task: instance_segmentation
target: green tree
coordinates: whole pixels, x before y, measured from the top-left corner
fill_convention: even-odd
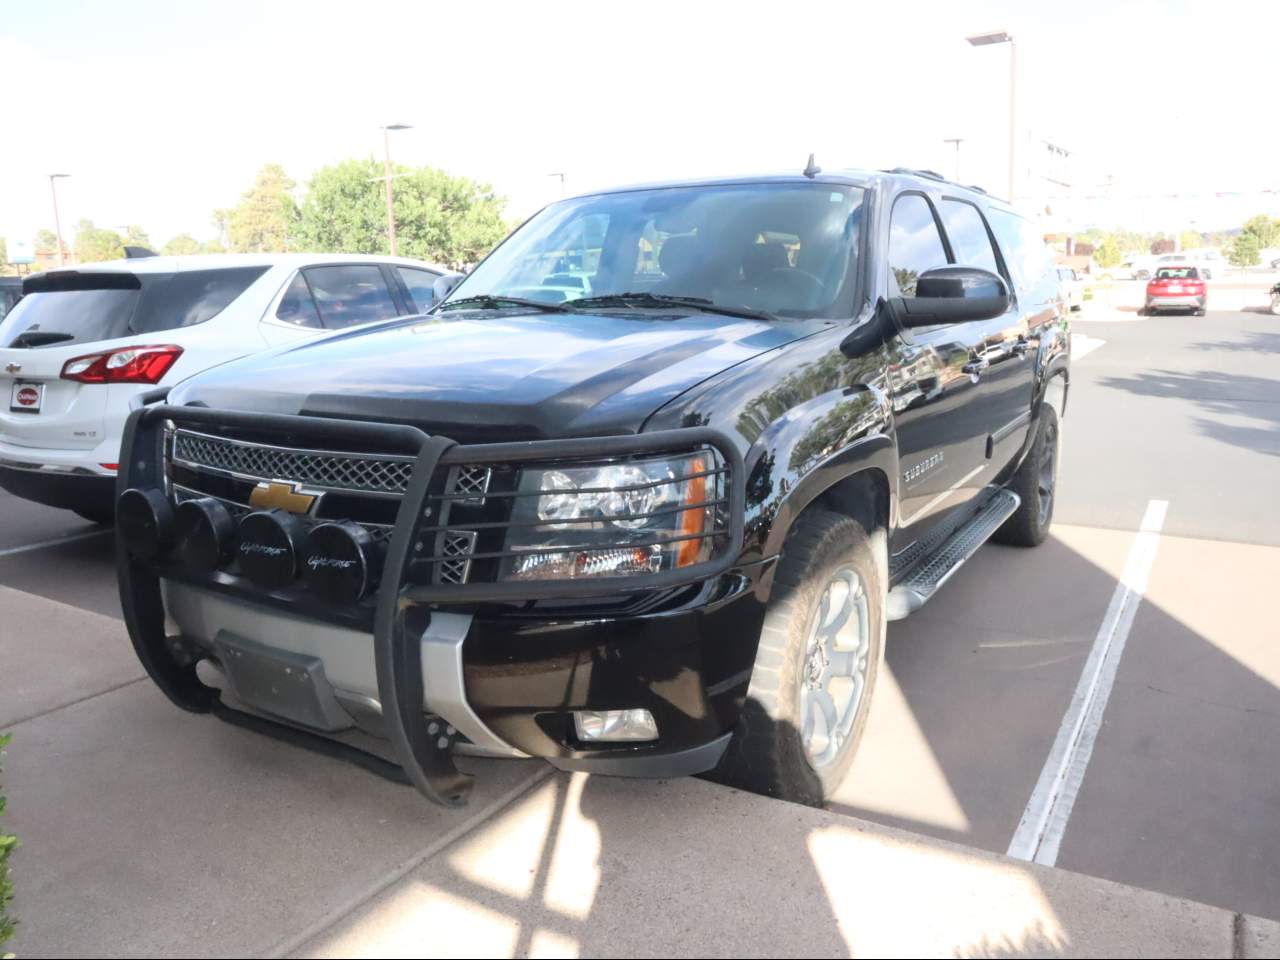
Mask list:
[[[109,229],[96,227],[91,220],[83,219],[76,224],[74,238],[74,248],[77,262],[84,263],[124,258],[124,244],[119,234]]]
[[[186,255],[200,253],[201,245],[189,233],[182,233],[170,239],[162,249],[162,253],[167,256]]]
[[[216,239],[206,242],[200,246],[199,252],[207,254],[224,254],[228,252],[226,248],[223,244],[220,239]]]
[[[256,176],[254,186],[243,194],[239,203],[229,211],[214,211],[215,224],[224,216],[231,249],[237,252],[283,252],[289,249],[289,237],[298,217],[298,209],[291,193],[297,185],[278,164],[267,164],[260,169]]]
[[[395,169],[394,198],[398,254],[456,267],[477,261],[507,234],[502,217],[505,200],[495,195],[489,186],[430,167],[415,168],[402,166]],[[320,252],[389,253],[384,187],[382,164],[371,158],[349,160],[318,170],[306,188],[295,236],[294,248]]]
[[[1204,244],[1203,238],[1201,234],[1195,231],[1188,230],[1180,232],[1179,239],[1180,250],[1186,251],[1201,248]]]
[[[1228,252],[1228,259],[1231,264],[1238,267],[1245,267],[1257,265],[1261,262],[1260,252],[1261,248],[1257,235],[1247,230],[1236,237],[1229,247]]]
[[[34,251],[40,253],[52,253],[56,254],[57,248],[57,239],[56,235],[53,231],[46,228],[38,230],[35,235],[34,242]]]
[[[1259,214],[1247,220],[1243,226],[1244,234],[1251,234],[1255,237],[1259,250],[1275,246],[1280,240],[1280,219],[1270,217],[1264,214]]]
[[[125,245],[136,246],[151,248],[151,241],[146,231],[141,227],[137,225],[129,225],[126,230],[123,242]]]
[[[1116,239],[1111,235],[1105,235],[1095,249],[1094,258],[1098,265],[1103,268],[1109,268],[1118,265],[1122,259],[1122,253]]]

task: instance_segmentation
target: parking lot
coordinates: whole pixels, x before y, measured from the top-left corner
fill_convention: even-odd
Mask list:
[[[1062,476],[1053,538],[1034,552],[987,545],[920,613],[890,627],[887,660],[865,743],[833,809],[995,852],[1011,851],[1080,872],[1280,919],[1280,772],[1273,760],[1280,735],[1280,633],[1272,600],[1280,569],[1280,320],[1257,309],[1213,309],[1207,317],[1140,317],[1123,309],[1081,316],[1065,427]],[[278,948],[280,940],[247,935],[247,926],[321,929],[330,910],[464,829],[469,819],[424,805],[412,792],[204,718],[180,714],[142,679],[118,616],[111,535],[73,517],[0,494],[0,658],[27,681],[0,708],[0,726],[15,733],[6,764],[11,826],[23,839],[20,953],[109,952],[112,932],[127,928],[119,904],[129,901],[130,948],[149,952],[249,952]],[[481,764],[481,787],[466,818],[502,803],[542,774],[531,762]],[[1050,815],[1052,844],[1018,850],[1020,821]],[[191,916],[184,941],[167,940],[175,912]],[[74,813],[84,803],[101,803],[102,822]],[[1065,788],[1047,808],[1042,785],[1055,780]],[[144,783],[144,804],[122,805]],[[100,899],[86,903],[84,876]]]

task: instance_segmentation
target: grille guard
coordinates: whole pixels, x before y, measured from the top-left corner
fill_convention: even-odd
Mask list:
[[[428,735],[423,703],[420,643],[410,642],[427,628],[432,604],[614,596],[666,588],[713,578],[733,567],[742,550],[745,478],[741,451],[723,432],[701,427],[626,436],[466,445],[407,426],[289,415],[259,414],[160,404],[168,390],[155,390],[137,397],[123,436],[116,495],[130,488],[164,489],[164,427],[169,421],[181,427],[266,430],[340,442],[365,441],[380,451],[399,451],[416,457],[407,489],[400,502],[376,597],[374,652],[379,699],[391,743],[408,778],[426,798],[449,807],[466,804],[474,779],[456,768],[447,741]],[[710,446],[721,454],[727,475],[728,545],[712,560],[654,574],[581,581],[488,582],[459,584],[419,584],[406,581],[420,527],[431,524],[424,514],[439,467],[595,459],[638,454],[682,451]],[[117,537],[117,569],[123,613],[135,651],[151,678],[177,706],[193,712],[223,710],[218,692],[197,680],[194,663],[181,662],[170,653],[171,638],[166,636],[159,566],[135,558]]]

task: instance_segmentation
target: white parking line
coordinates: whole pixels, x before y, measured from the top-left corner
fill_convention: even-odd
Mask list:
[[[1106,340],[1089,336],[1081,333],[1073,333],[1071,341],[1071,358],[1073,362],[1082,359],[1090,353],[1106,344]]]
[[[1148,584],[1169,502],[1151,499],[1127,557],[1124,568],[1055,741],[1007,851],[1008,856],[1053,866],[1094,746],[1132,623]]]
[[[112,529],[101,529],[88,531],[11,548],[0,549],[0,557],[4,557],[82,540],[112,533]]]

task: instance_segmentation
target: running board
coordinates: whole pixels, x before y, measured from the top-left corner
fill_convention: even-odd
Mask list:
[[[934,552],[923,560],[905,579],[890,590],[887,599],[887,620],[901,620],[924,605],[936,592],[1018,508],[1020,501],[1018,495],[1007,489],[1000,489],[970,520],[960,527]]]

